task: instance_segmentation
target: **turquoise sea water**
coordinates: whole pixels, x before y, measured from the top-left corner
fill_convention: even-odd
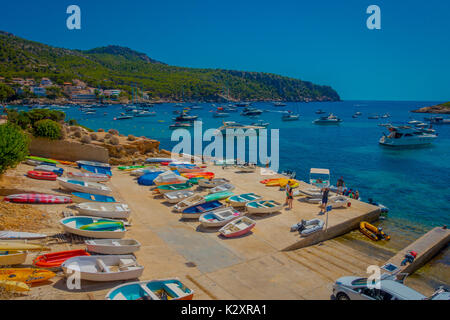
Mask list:
[[[213,118],[211,111],[216,109],[209,104],[199,104],[204,108],[200,110],[191,110],[191,114],[198,114],[202,121],[204,129],[221,127],[222,121],[235,121],[248,124],[260,119],[271,123],[268,129],[280,129],[280,169],[294,169],[297,173],[297,179],[309,181],[309,169],[313,167],[330,169],[333,183],[342,175],[348,187],[359,190],[363,200],[370,198],[387,206],[390,210],[388,219],[384,224],[387,230],[401,230],[412,239],[420,235],[431,227],[449,224],[450,200],[450,125],[435,125],[438,137],[431,146],[414,149],[395,150],[380,146],[377,142],[386,128],[376,125],[390,121],[409,121],[410,117],[420,121],[429,114],[415,114],[408,111],[421,107],[433,105],[439,102],[344,101],[325,103],[290,103],[285,107],[275,107],[270,103],[253,103],[253,107],[268,111],[255,118],[240,116],[241,107],[227,118]],[[114,121],[113,118],[125,111],[119,106],[97,109],[97,115],[85,115],[76,108],[64,109],[68,118],[75,118],[82,124],[93,129],[105,129],[114,128],[126,135],[146,136],[161,141],[161,148],[169,150],[177,143],[169,140],[173,131],[168,128],[175,116],[172,112],[181,108],[173,108],[171,104],[160,104],[152,109],[158,113],[155,117],[134,118],[130,120]],[[318,126],[311,122],[320,116],[314,113],[317,109],[332,112],[344,121],[338,126]],[[299,121],[283,122],[281,117],[283,109],[299,112],[301,116]],[[368,120],[368,115],[374,113],[382,115],[387,112],[391,115],[391,119]],[[356,119],[351,118],[356,110],[364,114]]]

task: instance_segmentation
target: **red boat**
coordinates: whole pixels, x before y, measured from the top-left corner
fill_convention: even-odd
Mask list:
[[[63,204],[72,203],[72,198],[65,196],[59,196],[47,194],[37,194],[32,193],[28,194],[17,194],[6,196],[4,199],[6,202],[21,203],[46,204]]]
[[[41,180],[47,180],[54,181],[57,179],[57,175],[56,174],[52,172],[38,171],[33,171],[33,170],[27,172],[27,176],[30,178]]]
[[[189,179],[199,177],[203,177],[207,179],[211,179],[214,178],[214,173],[212,172],[196,172],[194,173],[182,173],[181,176],[185,176],[184,177]]]
[[[71,258],[81,256],[89,256],[91,255],[81,248],[77,250],[73,250],[56,252],[46,254],[39,256],[33,260],[33,264],[38,267],[52,268],[56,267],[60,267],[62,263]]]

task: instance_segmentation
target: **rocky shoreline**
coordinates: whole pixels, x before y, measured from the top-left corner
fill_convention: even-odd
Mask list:
[[[412,110],[411,112],[416,113],[423,113],[442,114],[450,114],[450,102],[449,102],[434,106],[424,107],[416,110]]]

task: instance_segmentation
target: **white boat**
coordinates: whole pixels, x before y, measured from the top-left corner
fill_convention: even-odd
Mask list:
[[[185,209],[196,205],[201,204],[205,202],[205,198],[201,195],[200,194],[196,194],[179,202],[173,207],[174,210],[178,212],[182,212]]]
[[[16,239],[21,240],[19,239],[27,240],[42,239],[47,237],[47,235],[45,234],[34,233],[24,232],[20,232],[4,230],[0,232],[0,240],[12,240]]]
[[[90,230],[80,229],[84,226],[89,225],[94,223],[105,222],[120,222],[120,221],[104,218],[93,217],[83,216],[76,216],[64,218],[59,221],[60,225],[63,227],[64,231],[70,233],[86,237],[94,238],[107,239],[120,239],[124,237],[126,230],[122,223],[121,225],[106,231]]]
[[[198,180],[198,184],[200,187],[207,188],[212,188],[229,182],[229,180],[221,178],[215,178],[211,179],[202,179]]]
[[[199,222],[205,227],[219,227],[223,226],[231,221],[240,217],[244,215],[244,212],[241,212],[229,207],[225,208],[222,208],[208,212],[202,214],[199,218]]]
[[[327,205],[331,205],[333,209],[335,208],[346,207],[350,201],[346,196],[341,195],[337,195],[328,198],[328,202]]]
[[[91,161],[79,160],[81,161],[76,161],[76,162],[78,166],[83,165],[93,166],[98,167],[111,168],[111,166],[107,163],[99,162],[95,161]]]
[[[233,220],[220,229],[219,232],[225,237],[230,237],[228,238],[241,236],[249,232],[256,225],[255,221],[245,216],[242,217],[237,219]]]
[[[112,281],[127,280],[139,278],[142,274],[145,266],[140,266],[133,255],[95,255],[93,256],[83,256],[71,258],[65,261],[61,266],[66,277],[72,275],[76,272],[78,272],[81,280],[98,281],[104,282],[107,281]]]
[[[109,181],[110,178],[111,177],[105,174],[100,174],[85,172],[68,172],[67,175],[69,178],[82,181],[93,182],[105,182]]]
[[[194,192],[189,190],[179,190],[181,191],[176,191],[165,193],[163,195],[166,200],[170,203],[177,203],[185,199],[194,195]]]
[[[236,188],[235,187],[235,186],[229,183],[225,183],[212,188],[208,190],[208,192],[209,194],[226,191],[230,191]]]
[[[406,126],[396,127],[392,126],[387,129],[390,131],[389,135],[383,135],[378,142],[382,145],[392,147],[407,147],[422,146],[430,144],[437,138],[437,135],[423,132],[423,131]]]
[[[133,239],[98,239],[94,240],[86,240],[85,243],[87,247],[87,251],[100,254],[107,254],[111,255],[122,254],[131,254],[139,250],[141,245],[139,242]]]
[[[125,219],[129,217],[131,212],[127,204],[119,203],[113,203],[91,202],[80,203],[75,205],[75,208],[79,213],[81,215],[93,216],[100,217],[118,219]]]
[[[231,206],[236,207],[246,206],[245,205],[246,203],[252,201],[258,200],[262,198],[261,196],[257,195],[254,193],[244,193],[246,194],[234,195],[236,196],[231,196],[228,200]]]
[[[26,251],[22,251],[8,250],[6,251],[0,250],[0,266],[6,266],[22,264],[26,261],[27,256],[27,252]]]
[[[239,171],[244,172],[255,172],[257,168],[256,164],[243,164],[239,165],[239,164],[235,166]]]
[[[155,168],[157,167],[151,168],[147,167],[145,168],[141,168],[130,171],[130,175],[139,177],[145,174],[150,173],[158,172],[169,171],[162,168]]]
[[[321,117],[313,121],[314,124],[338,124],[343,121],[331,113],[329,116],[327,116]]]
[[[272,213],[277,212],[281,210],[283,206],[282,204],[274,200],[259,200],[255,201],[247,202],[245,206],[249,214],[253,214]]]
[[[171,171],[166,171],[157,176],[153,181],[154,181],[155,185],[158,185],[165,184],[173,182],[173,183],[180,182],[186,182],[188,179],[175,173]]]
[[[102,195],[109,195],[112,191],[110,188],[102,184],[91,182],[76,180],[65,178],[58,177],[57,180],[60,186],[66,189],[73,191]]]

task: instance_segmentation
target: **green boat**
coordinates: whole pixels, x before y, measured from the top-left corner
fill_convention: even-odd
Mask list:
[[[33,156],[27,156],[27,159],[43,162],[51,163],[55,164],[59,164],[59,162],[58,161],[46,158],[39,157]]]
[[[196,178],[192,178],[188,180],[188,182],[194,185],[198,185],[198,181],[201,179],[204,179],[204,177],[194,177]]]
[[[118,169],[121,170],[131,170],[145,168],[150,166],[142,165],[134,165],[132,166],[119,166]]]
[[[223,192],[219,192],[211,194],[204,196],[205,201],[207,202],[211,201],[220,200],[226,199],[234,195],[234,193],[230,191],[221,191]]]
[[[191,183],[187,182],[185,183],[174,184],[166,185],[162,185],[157,187],[156,189],[162,194],[174,191],[187,190],[191,188],[192,188],[193,185]]]

